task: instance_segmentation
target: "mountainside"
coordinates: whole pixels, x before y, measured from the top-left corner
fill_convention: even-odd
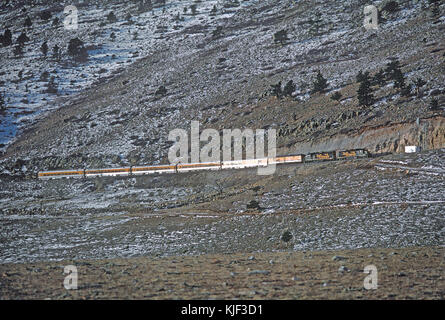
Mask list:
[[[0,141],[3,152],[0,159],[0,264],[73,259],[99,259],[286,251],[301,251],[420,247],[419,252],[431,251],[438,256],[443,253],[445,226],[444,212],[445,162],[445,4],[441,1],[374,1],[380,13],[378,29],[367,30],[364,26],[366,1],[277,0],[221,1],[115,1],[82,1],[77,5],[78,29],[66,30],[64,7],[51,1],[5,1],[1,3],[0,90],[4,101],[0,113]],[[295,154],[366,147],[372,158],[280,165],[273,175],[259,176],[256,169],[207,171],[124,177],[97,177],[89,179],[37,180],[38,170],[97,168],[168,163],[169,133],[178,127],[190,131],[191,121],[199,121],[200,129],[277,129],[278,155]],[[407,145],[421,146],[422,153],[404,154]],[[8,282],[0,271],[0,288]],[[443,296],[443,289],[434,288],[435,296]],[[418,286],[416,296],[425,294]],[[12,289],[0,292],[9,296]],[[440,274],[436,266],[432,275]]]
[[[137,4],[115,1],[105,6],[88,2],[79,8],[79,30],[68,34],[62,27],[55,29],[48,23],[35,23],[29,35],[32,40],[23,58],[12,57],[11,48],[2,48],[3,85],[11,104],[4,118],[15,117],[14,110],[37,110],[39,120],[34,125],[23,125],[24,133],[7,150],[3,157],[5,166],[11,168],[18,158],[30,170],[134,164],[165,163],[169,146],[168,133],[175,128],[189,129],[191,120],[200,120],[201,129],[277,128],[279,153],[303,153],[343,147],[366,147],[373,153],[402,151],[404,146],[414,144],[429,149],[445,147],[443,108],[445,99],[444,58],[445,53],[443,4],[431,4],[427,1],[399,1],[396,9],[389,10],[387,2],[376,2],[382,15],[378,30],[366,30],[363,26],[365,1],[347,1],[335,2],[313,1],[208,1],[196,3],[196,13],[191,12],[192,1],[167,2],[166,6],[158,5],[151,11],[139,13]],[[358,106],[356,77],[359,71],[369,71],[372,77],[396,58],[399,62],[407,85],[421,78],[427,83],[418,90],[414,85],[410,94],[402,95],[391,80],[373,86],[375,101],[371,106]],[[84,41],[89,55],[87,62],[74,63],[66,55],[59,62],[39,57],[39,43],[60,39],[60,47],[65,48],[70,39],[76,37]],[[70,95],[62,97],[46,94],[22,93],[27,80],[11,84],[15,72],[25,68],[24,76],[32,71],[31,83],[44,70],[54,69],[61,93]],[[46,8],[63,13],[61,8],[52,5],[28,8],[24,14],[23,6],[17,5],[16,9],[8,11],[4,24],[18,34],[23,22],[16,17],[35,16]],[[297,86],[292,96],[281,98],[271,96],[270,87],[280,81],[285,84],[292,79]],[[323,93],[311,93],[312,85],[318,71],[328,80],[328,87]],[[21,94],[29,99],[49,99],[44,107],[41,100],[32,107],[15,104]],[[274,41],[274,34],[286,28],[288,40],[283,43]],[[431,99],[437,99],[438,107],[434,111],[430,109]],[[339,101],[329,98],[336,92],[342,93]],[[45,117],[41,116],[43,110],[55,110]],[[112,10],[118,21],[107,18]],[[167,93],[155,94],[162,85]],[[91,81],[95,83],[90,89],[84,89]],[[109,38],[114,31],[115,41]],[[398,125],[402,130],[391,130]],[[218,10],[212,14],[214,4]]]

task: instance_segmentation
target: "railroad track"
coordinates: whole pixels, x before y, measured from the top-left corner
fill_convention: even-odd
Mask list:
[[[368,151],[364,149],[353,149],[355,150],[336,151],[312,153],[305,155],[292,155],[267,158],[230,161],[224,161],[201,163],[180,164],[172,165],[140,166],[135,166],[115,168],[89,169],[81,169],[42,171],[38,172],[38,179],[46,180],[50,179],[73,178],[88,178],[106,176],[135,176],[151,174],[160,174],[189,172],[214,170],[235,169],[254,168],[267,167],[271,165],[276,165],[294,163],[340,160],[358,158],[369,157]]]

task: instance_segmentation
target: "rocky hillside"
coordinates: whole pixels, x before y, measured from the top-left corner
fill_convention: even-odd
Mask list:
[[[50,4],[33,6],[17,4],[2,15],[3,27],[13,30],[13,39],[24,29],[23,24],[28,15],[34,22],[28,33],[30,39],[23,57],[15,57],[10,46],[2,48],[2,84],[9,104],[2,116],[2,123],[16,123],[17,114],[31,112],[35,115],[17,127],[24,132],[4,152],[4,169],[26,166],[28,170],[155,163],[166,162],[169,145],[168,132],[175,128],[189,129],[191,120],[199,120],[202,130],[206,128],[276,128],[279,136],[279,153],[296,153],[347,147],[365,147],[374,152],[402,151],[405,144],[414,144],[429,148],[445,147],[443,108],[445,100],[445,77],[444,4],[440,1],[376,1],[380,14],[379,29],[367,31],[363,26],[365,1],[251,1],[166,1],[165,5],[157,3],[150,9],[141,10],[139,5],[115,0],[106,5],[85,1],[79,8],[79,30],[67,33],[62,26],[54,27],[50,19],[46,22],[39,18],[44,10],[51,11],[55,17],[63,8]],[[359,103],[357,92],[359,85],[357,77],[360,71],[368,71],[372,81],[373,102],[366,106]],[[76,62],[64,51],[70,40],[77,37],[84,42],[88,57],[86,61]],[[63,50],[62,59],[44,59],[38,47],[45,41],[55,46],[55,38]],[[44,70],[50,71],[59,87],[59,96],[44,90],[49,84],[34,82]],[[284,86],[290,79],[296,86],[291,95],[276,97],[271,92],[271,86],[281,81]],[[388,68],[388,63],[398,61],[406,85],[399,89]],[[313,93],[312,86],[319,70],[329,85],[321,92]],[[278,42],[277,33],[287,29],[287,39]],[[386,74],[379,83],[377,73],[382,69]],[[35,107],[25,106],[33,103],[30,98],[36,98]],[[426,84],[415,84],[420,77]],[[341,94],[335,100],[332,96],[337,92]],[[20,95],[28,97],[25,103]]]

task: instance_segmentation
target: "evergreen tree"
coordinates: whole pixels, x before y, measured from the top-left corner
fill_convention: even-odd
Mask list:
[[[282,29],[284,30],[279,31],[274,34],[274,42],[277,43],[281,43],[279,44],[284,45],[289,41],[288,34],[288,33],[286,29]]]
[[[44,82],[48,81],[49,77],[49,73],[48,71],[44,71],[44,73],[43,71],[40,77],[40,81]]]
[[[426,81],[425,81],[421,78],[420,77],[418,78],[414,81],[414,84],[416,88],[416,93],[419,97],[420,94],[420,91],[422,87],[426,84]]]
[[[292,93],[295,92],[296,88],[296,84],[292,81],[294,80],[289,80],[291,81],[288,81],[283,90],[283,96],[292,96]]]
[[[215,4],[212,9],[210,14],[211,16],[215,16],[217,13],[217,7]]]
[[[396,69],[393,74],[394,86],[399,89],[401,89],[405,88],[406,84],[405,83],[405,78],[401,70],[400,69]]]
[[[20,45],[23,46],[26,42],[30,41],[30,40],[26,34],[27,33],[22,32],[19,37],[18,37],[16,42]]]
[[[364,77],[363,71],[361,70],[360,70],[356,77],[356,81],[359,83],[363,81]]]
[[[14,51],[13,51],[15,56],[17,57],[21,57],[22,56],[24,52],[23,51],[23,47],[19,44],[14,47]]]
[[[397,60],[393,60],[387,64],[385,71],[386,77],[389,80],[395,80],[396,73],[400,71],[401,73],[401,69],[400,62]]]
[[[52,94],[56,94],[58,91],[57,84],[55,82],[55,76],[51,76],[51,77],[47,84],[46,93]]]
[[[282,83],[281,81],[274,85],[271,85],[272,89],[271,88],[271,93],[274,97],[275,96],[280,99],[281,98],[283,94],[282,89]]]
[[[190,7],[192,12],[192,15],[196,15],[197,13],[197,5],[196,4],[192,4],[194,5],[190,5],[192,6]]]
[[[50,11],[49,10],[45,10],[40,13],[40,18],[45,21],[47,21],[51,19],[52,15]]]
[[[86,61],[88,57],[88,53],[84,45],[84,42],[79,39],[79,38],[75,38],[70,40],[68,47],[68,54],[73,57],[75,61],[77,61],[81,62]]]
[[[10,29],[6,29],[3,36],[3,46],[7,47],[12,45],[12,33]]]
[[[46,57],[48,52],[48,46],[46,40],[41,46],[40,51],[41,49],[42,54]]]
[[[61,56],[60,49],[58,45],[56,44],[53,48],[53,58],[56,60],[60,60]]]
[[[27,28],[31,28],[32,26],[32,22],[29,16],[25,19],[24,27],[25,26]]]
[[[401,89],[401,95],[405,96],[406,97],[410,96],[411,94],[412,89],[412,85],[410,84],[408,85],[404,85]]]
[[[113,23],[117,22],[117,18],[113,11],[112,11],[107,15],[107,19],[109,23]]]
[[[155,95],[160,95],[162,96],[167,94],[167,88],[166,90],[165,86],[161,86],[156,90]]]
[[[212,38],[215,39],[220,38],[223,34],[223,27],[221,26],[217,26],[215,30],[212,33]]]
[[[374,103],[374,99],[371,87],[371,83],[369,77],[369,72],[365,72],[363,75],[363,78],[360,84],[359,88],[357,92],[358,96],[359,104],[365,106],[370,106]]]
[[[6,105],[3,93],[1,91],[0,94],[0,111],[4,111],[6,109]]]
[[[382,69],[380,69],[379,72],[377,72],[373,78],[373,81],[372,81],[374,85],[384,86],[386,82],[385,75],[385,71]]]
[[[342,94],[338,91],[336,92],[330,97],[331,99],[336,101],[340,101],[341,97],[342,99]]]
[[[58,26],[60,23],[60,19],[57,17],[56,16],[53,20],[52,25],[54,26]]]
[[[316,79],[313,83],[313,92],[315,93],[320,92],[324,92],[325,90],[328,86],[328,82],[323,76],[319,70],[316,77]]]
[[[438,99],[432,98],[430,102],[430,106],[429,104],[431,110],[436,111],[434,110],[439,110],[439,103]]]
[[[440,16],[440,12],[439,7],[438,5],[434,5],[431,10],[431,13],[434,18],[438,18]]]

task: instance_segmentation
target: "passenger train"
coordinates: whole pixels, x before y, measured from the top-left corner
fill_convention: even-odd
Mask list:
[[[327,161],[351,159],[369,157],[369,152],[364,149],[354,149],[352,150],[338,151],[311,153],[307,155],[298,155],[280,156],[268,158],[231,161],[224,161],[201,163],[180,164],[174,165],[134,166],[118,168],[94,169],[59,170],[55,171],[42,171],[38,173],[38,179],[45,179],[72,178],[84,178],[106,176],[134,176],[150,174],[176,173],[197,171],[210,170],[237,169],[260,167],[266,167],[270,165]]]

